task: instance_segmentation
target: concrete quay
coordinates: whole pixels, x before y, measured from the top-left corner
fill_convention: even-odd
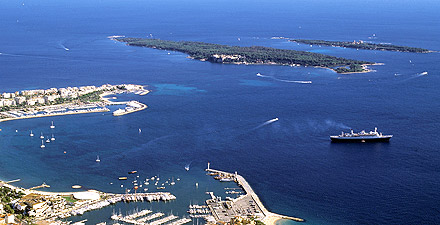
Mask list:
[[[285,219],[292,220],[298,222],[304,222],[305,220],[301,218],[294,217],[277,214],[273,213],[266,209],[257,195],[247,181],[242,176],[237,174],[237,172],[231,173],[223,171],[210,168],[210,164],[208,162],[208,168],[205,170],[213,175],[217,175],[220,177],[228,178],[232,179],[243,189],[246,194],[234,199],[228,204],[228,201],[221,201],[222,204],[215,199],[212,193],[212,199],[208,200],[207,201],[208,206],[211,210],[212,214],[217,221],[221,221],[228,222],[223,220],[228,220],[236,216],[252,215],[258,218],[266,224],[270,225],[275,224],[276,220]],[[227,205],[223,209],[222,205]]]

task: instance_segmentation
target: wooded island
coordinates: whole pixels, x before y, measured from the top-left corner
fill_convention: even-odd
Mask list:
[[[369,65],[374,63],[371,62],[355,60],[309,52],[274,48],[258,46],[243,47],[239,46],[232,46],[208,43],[187,41],[174,41],[145,38],[136,38],[114,37],[113,39],[128,44],[126,45],[145,47],[165,50],[182,52],[187,54],[191,57],[195,59],[217,63],[248,64],[264,64],[279,65],[302,66],[309,66],[329,68],[337,72],[347,73],[348,72],[366,72],[365,68],[361,65]],[[351,69],[338,69],[338,67],[349,68]]]

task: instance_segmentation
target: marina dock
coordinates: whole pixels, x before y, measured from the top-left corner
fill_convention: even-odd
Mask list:
[[[288,216],[281,215],[273,213],[266,209],[260,200],[247,181],[242,176],[237,174],[237,172],[233,173],[212,169],[211,170],[210,165],[208,162],[208,168],[205,170],[212,175],[217,175],[216,179],[232,179],[235,183],[242,188],[245,194],[231,201],[218,201],[215,197],[211,191],[211,199],[207,201],[208,206],[211,210],[212,214],[217,221],[228,221],[235,216],[252,214],[267,224],[271,222],[268,221],[272,221],[279,219],[285,219],[292,220],[298,222],[303,222],[304,219]],[[222,206],[226,205],[226,207]]]
[[[184,218],[178,219],[179,217],[174,215],[170,215],[165,217],[163,217],[165,214],[161,212],[155,213],[151,215],[147,216],[145,216],[152,212],[153,211],[147,210],[142,210],[142,211],[134,213],[130,215],[124,216],[115,214],[111,216],[112,221],[113,220],[122,222],[137,225],[159,225],[163,224],[174,225],[181,225],[189,222],[193,220],[188,218]],[[136,220],[134,219],[140,217],[144,217]]]
[[[33,190],[43,188],[50,188],[50,185],[48,185],[44,183],[41,185],[30,188],[29,189],[29,190]]]

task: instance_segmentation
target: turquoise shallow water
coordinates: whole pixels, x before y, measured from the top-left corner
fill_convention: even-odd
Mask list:
[[[440,143],[436,134],[439,127],[439,53],[421,54],[367,51],[300,45],[270,38],[276,36],[337,40],[368,39],[373,33],[378,37],[374,41],[440,50],[439,35],[439,5],[434,1],[374,1],[369,4],[341,0],[336,4],[324,1],[299,1],[294,4],[288,1],[224,2],[133,1],[129,3],[117,1],[86,1],[64,2],[44,0],[38,2],[4,2],[0,10],[0,29],[7,31],[0,36],[0,92],[40,88],[127,83],[146,84],[153,91],[146,96],[120,95],[119,100],[135,99],[149,105],[147,110],[115,118],[110,112],[12,121],[0,123],[0,178],[5,180],[22,179],[17,185],[28,187],[48,183],[53,191],[70,191],[73,184],[80,184],[87,188],[113,192],[125,192],[116,178],[136,169],[141,179],[157,175],[165,178],[180,177],[182,181],[170,189],[179,199],[171,204],[119,205],[85,214],[81,219],[88,218],[90,224],[108,219],[110,212],[144,207],[184,215],[190,201],[202,202],[206,198],[205,191],[213,190],[223,194],[221,185],[203,174],[203,170],[209,160],[215,168],[238,172],[246,178],[268,208],[277,213],[305,218],[309,224],[434,224],[439,222],[438,210],[440,173],[437,147]],[[131,47],[109,40],[106,36],[121,34],[129,36],[144,37],[150,34],[159,39],[188,40],[237,45],[260,45],[280,48],[318,51],[337,56],[382,62],[384,66],[371,66],[378,71],[367,74],[339,75],[325,69],[278,66],[222,65],[188,59],[181,53]],[[372,129],[376,126],[385,133],[395,135],[390,143],[363,144],[330,144],[328,136],[342,131]],[[51,134],[49,126],[52,119],[57,127],[53,132],[57,140],[42,151],[37,137],[29,138],[28,132]],[[312,81],[311,85],[284,81]],[[183,167],[191,162],[191,170],[187,173]],[[279,121],[264,124],[277,116]],[[428,71],[428,76],[418,76],[423,71]],[[94,162],[98,154],[102,163]],[[199,189],[195,189],[195,182],[199,182]],[[258,78],[257,73],[267,76]]]

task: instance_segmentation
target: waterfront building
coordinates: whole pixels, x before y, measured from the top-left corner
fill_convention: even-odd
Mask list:
[[[53,94],[58,92],[58,89],[56,88],[51,88],[44,91],[45,96],[46,95],[49,94]]]
[[[26,104],[32,106],[36,104],[38,102],[34,99],[28,99],[26,102]]]
[[[2,98],[9,99],[10,98],[14,98],[15,97],[15,93],[3,93],[2,96]]]
[[[5,106],[11,106],[16,105],[16,104],[15,100],[3,99],[5,100],[0,100],[2,103],[0,103],[0,105]]]
[[[17,105],[19,105],[25,103],[26,103],[26,97],[15,97],[15,101]]]
[[[45,97],[44,95],[44,99],[46,104],[50,103],[54,101],[58,98],[60,98],[60,95],[46,95]]]
[[[42,104],[46,103],[45,102],[45,101],[44,97],[37,97],[39,98],[35,98],[37,102],[37,103]]]

